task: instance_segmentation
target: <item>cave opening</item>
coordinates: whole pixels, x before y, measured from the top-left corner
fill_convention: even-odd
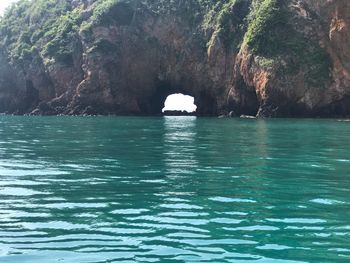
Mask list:
[[[140,109],[143,114],[156,116],[163,115],[185,115],[208,116],[215,116],[217,107],[215,96],[213,96],[209,90],[197,88],[197,86],[192,83],[182,83],[160,82],[155,88],[147,100],[139,100],[138,103]],[[179,108],[176,107],[172,108],[168,111],[165,103],[168,104],[167,99],[170,95],[170,102],[174,101],[174,94],[176,99]]]
[[[195,115],[196,113],[197,107],[194,102],[196,102],[195,101],[194,97],[189,95],[185,95],[181,93],[175,93],[167,96],[166,100],[164,102],[164,107],[161,112],[165,115]]]

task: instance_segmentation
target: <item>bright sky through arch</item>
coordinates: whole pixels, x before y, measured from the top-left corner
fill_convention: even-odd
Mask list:
[[[0,0],[0,15],[3,15],[4,12],[9,5],[13,3],[19,1],[17,0]]]
[[[194,103],[194,98],[190,96],[179,93],[180,94],[173,94],[168,96],[164,104],[163,112],[166,111],[186,111],[190,113],[196,111],[197,107]]]

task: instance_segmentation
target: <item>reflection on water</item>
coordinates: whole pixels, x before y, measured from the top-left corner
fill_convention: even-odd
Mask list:
[[[350,198],[350,142],[348,138],[350,128],[349,124],[328,120],[252,120],[210,119],[191,117],[131,118],[7,117],[0,116],[0,262],[136,262],[348,262],[350,258]]]
[[[164,154],[164,163],[166,167],[166,174],[169,179],[172,177],[185,176],[191,175],[197,167],[196,152],[196,144],[195,140],[196,136],[196,122],[197,118],[194,116],[181,116],[177,117],[176,116],[172,117],[164,117],[164,140],[163,144]]]

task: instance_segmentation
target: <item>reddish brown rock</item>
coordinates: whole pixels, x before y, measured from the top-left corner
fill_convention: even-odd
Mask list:
[[[308,39],[326,51],[330,59],[329,69],[321,81],[313,79],[318,77],[307,73],[309,68],[312,73],[312,64],[302,65],[301,69],[286,73],[281,71],[281,67],[287,68],[295,62],[290,54],[278,56],[277,63],[269,65],[267,58],[256,53],[243,43],[244,33],[238,25],[246,18],[241,7],[232,7],[227,31],[220,28],[202,28],[203,23],[190,21],[177,12],[156,13],[142,5],[135,8],[126,4],[120,5],[120,17],[112,24],[95,26],[89,30],[81,31],[74,45],[74,54],[69,64],[51,60],[40,53],[29,63],[25,64],[9,60],[5,50],[0,51],[0,111],[9,113],[58,114],[133,114],[138,115],[159,114],[168,95],[179,92],[194,96],[199,115],[221,115],[233,112],[237,115],[257,115],[261,117],[304,116],[345,116],[350,114],[350,2],[346,0],[289,0],[285,5],[291,15],[291,26],[303,38]],[[88,19],[92,13],[90,3],[85,0],[84,19]],[[242,47],[238,48],[227,39],[227,34],[232,34]],[[79,1],[74,1],[74,6],[79,6]]]

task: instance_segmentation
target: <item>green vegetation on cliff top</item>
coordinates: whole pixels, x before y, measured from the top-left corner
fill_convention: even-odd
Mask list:
[[[248,17],[248,27],[243,42],[243,46],[248,46],[252,53],[259,55],[259,64],[264,67],[269,68],[276,68],[281,75],[296,74],[299,72],[304,72],[307,82],[314,86],[321,87],[328,80],[329,76],[330,60],[328,55],[325,50],[321,48],[318,44],[308,39],[299,32],[294,29],[292,24],[289,19],[290,14],[288,12],[284,1],[280,0],[253,0],[251,7],[251,11]]]
[[[71,64],[73,60],[74,51],[81,47],[83,32],[89,32],[94,26],[115,24],[122,25],[127,25],[131,23],[135,9],[142,6],[157,14],[173,13],[187,20],[195,30],[204,30],[209,37],[214,31],[218,32],[226,48],[238,50],[247,46],[252,53],[258,56],[260,65],[269,69],[277,68],[285,74],[295,74],[300,71],[304,71],[311,84],[318,85],[328,79],[329,63],[328,56],[324,50],[294,30],[289,21],[288,12],[282,0],[157,0],[82,0],[76,1],[54,0],[21,0],[10,8],[0,20],[0,47],[6,49],[12,59],[20,62],[31,61],[33,57],[38,56],[47,62],[54,61]],[[114,46],[97,39],[95,51],[108,49]],[[118,6],[125,5],[122,13]],[[209,39],[205,40],[209,44]]]
[[[11,58],[22,61],[31,59],[33,54],[38,50],[43,57],[50,57],[63,62],[69,62],[79,38],[79,32],[90,29],[92,26],[113,24],[115,21],[119,24],[126,23],[132,14],[132,9],[123,9],[123,13],[118,9],[118,5],[126,3],[135,9],[139,5],[145,6],[153,12],[157,14],[162,14],[172,12],[185,18],[191,20],[194,26],[201,24],[204,16],[211,14],[211,19],[209,27],[216,27],[225,26],[230,15],[230,9],[236,1],[249,3],[249,0],[226,0],[222,1],[210,0],[175,0],[177,1],[163,0],[156,1],[150,0],[97,0],[91,1],[81,0],[73,2],[62,0],[39,0],[35,1],[21,0],[10,8],[1,19],[0,26],[0,45],[6,48]],[[84,9],[88,4],[91,5],[91,12]],[[229,35],[228,29],[223,35]]]

